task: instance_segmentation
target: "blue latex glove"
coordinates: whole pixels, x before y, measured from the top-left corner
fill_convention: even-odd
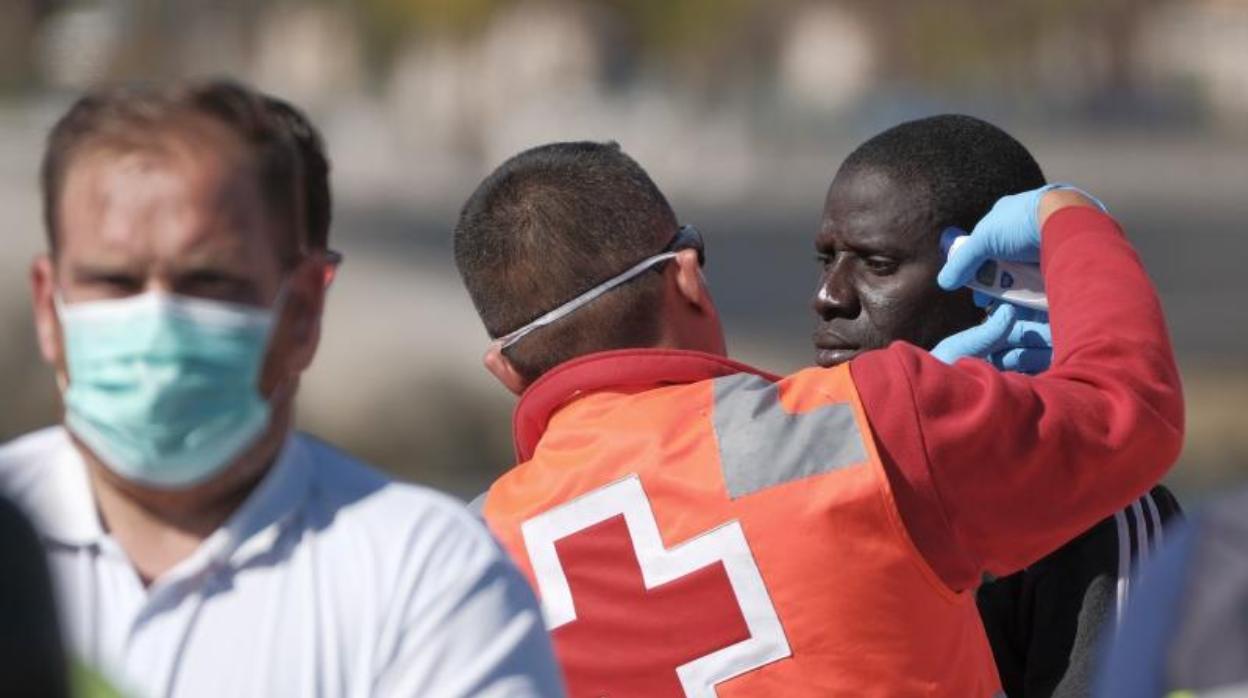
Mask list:
[[[1000,198],[986,216],[978,222],[967,240],[952,253],[937,277],[938,284],[945,290],[957,289],[969,281],[984,262],[991,259],[1029,263],[1039,263],[1041,235],[1037,212],[1038,204],[1045,193],[1054,189],[1072,189],[1080,192],[1104,211],[1104,205],[1094,197],[1069,184],[1055,183],[1033,190]]]
[[[1000,370],[1035,375],[1048,369],[1052,361],[1052,337],[1047,313],[1011,305],[1014,309],[1016,318],[1004,343],[1004,347],[990,352],[985,358]]]
[[[970,357],[987,359],[999,369],[1029,373],[1037,373],[1047,369],[1051,362],[1052,350],[1051,329],[1047,321],[1047,314],[1003,303],[991,310],[985,322],[944,339],[930,352],[940,361],[951,364],[961,358]]]

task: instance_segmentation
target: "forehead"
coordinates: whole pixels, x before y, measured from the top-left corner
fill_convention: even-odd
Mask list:
[[[254,174],[242,146],[229,134],[200,129],[193,134],[175,133],[143,145],[89,144],[71,160],[58,203],[58,248],[65,256],[88,250],[122,256],[152,258],[175,256],[209,248],[240,248],[260,256],[275,256],[281,236],[265,206]]]
[[[827,193],[817,244],[867,244],[904,250],[914,250],[933,244],[939,231],[934,230],[928,197],[919,186],[902,182],[879,169],[866,168],[839,172]]]

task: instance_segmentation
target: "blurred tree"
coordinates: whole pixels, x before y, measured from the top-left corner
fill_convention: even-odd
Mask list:
[[[6,0],[0,3],[0,93],[27,87],[34,83],[35,76],[34,53],[35,28],[42,19],[50,14],[60,3],[53,0]]]
[[[1101,66],[1089,66],[1103,71],[1103,87],[1115,91],[1128,91],[1135,85],[1130,50],[1140,20],[1146,11],[1172,0],[1104,0],[1092,3],[1075,0],[895,0],[886,4],[864,0],[846,0],[846,4],[854,8],[875,27],[876,35],[884,39],[882,49],[882,77],[921,84],[1012,83],[1024,88],[1035,82],[1034,58],[1043,40],[1061,34],[1084,38],[1084,43],[1096,46],[1105,58]]]
[[[754,69],[765,63],[757,30],[759,17],[773,11],[783,3],[756,0],[603,0],[602,5],[614,11],[633,39],[634,51],[653,67],[659,66],[658,73],[673,73],[690,81],[694,86],[713,91],[730,88],[758,77]]]
[[[604,25],[604,39],[610,41],[613,53],[627,52],[624,62],[636,62],[648,58],[665,65],[669,64],[684,72],[705,75],[713,72],[716,65],[737,53],[737,41],[749,28],[749,17],[768,4],[762,0],[543,0],[551,4],[589,5],[609,19]],[[525,0],[361,0],[356,8],[374,67],[385,69],[405,41],[414,36],[447,36],[465,38],[481,32],[499,11],[522,4]]]
[[[364,0],[359,4],[374,23],[383,23],[392,31],[412,31],[461,33],[478,29],[483,26],[496,10],[508,3],[504,0]]]
[[[799,4],[835,4],[864,19],[878,45],[878,75],[883,81],[932,87],[959,86],[1032,90],[1042,75],[1037,57],[1056,36],[1087,54],[1086,67],[1097,87],[1116,94],[1132,91],[1137,83],[1132,49],[1140,22],[1148,10],[1172,0],[1103,0],[1093,3],[1076,0],[862,0],[282,0],[290,4],[313,2],[338,5],[352,16],[362,34],[367,60],[375,75],[385,74],[405,43],[429,36],[464,40],[481,34],[499,11],[528,2],[592,6],[606,16],[604,39],[610,42],[614,61],[643,66],[652,74],[682,77],[695,86],[719,86],[767,79],[780,21]],[[116,0],[111,4],[124,14],[128,36],[111,72],[124,77],[166,78],[184,71],[178,55],[209,15],[217,32],[234,33],[256,42],[257,20],[265,5],[247,0]],[[72,4],[69,0],[10,0],[0,4],[0,87],[29,79],[32,35],[39,19],[54,9]]]
[[[365,36],[364,46],[367,60],[377,73],[387,70],[403,45],[411,36],[430,35],[448,35],[461,38],[474,34],[484,28],[495,12],[505,5],[510,4],[508,0],[360,0],[352,5]],[[341,0],[319,0],[323,2],[338,2]]]
[[[724,43],[725,37],[734,35],[753,9],[764,4],[758,0],[603,0],[602,4],[615,10],[620,19],[631,26],[642,50],[655,50],[673,57],[683,57],[702,52],[712,51]]]

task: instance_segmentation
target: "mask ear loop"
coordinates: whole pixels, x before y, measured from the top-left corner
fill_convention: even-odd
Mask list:
[[[271,315],[271,320],[267,329],[265,342],[267,350],[269,346],[280,322],[282,313],[284,312],[287,299],[288,300],[289,278],[287,275],[283,280],[279,287],[272,304],[268,309]]]
[[[272,304],[269,308],[272,319],[267,330],[265,342],[266,348],[266,355],[265,362],[267,363],[268,352],[272,350],[272,342],[279,326],[289,297],[290,277],[288,273],[283,279],[279,287]],[[288,377],[282,379],[273,389],[268,397],[261,395],[271,406],[279,404],[283,401],[293,397],[296,381]],[[260,370],[263,372],[263,362]]]
[[[279,382],[273,389],[268,397],[261,396],[269,404],[271,409],[292,399],[294,394],[296,381],[288,379]]]
[[[54,292],[52,298],[55,316],[59,326],[62,346],[61,351],[65,354],[64,341],[65,328],[64,315],[66,304],[61,291],[58,287]],[[63,358],[64,370],[54,369],[54,374],[59,393],[62,397],[68,390],[70,382],[68,360]]]

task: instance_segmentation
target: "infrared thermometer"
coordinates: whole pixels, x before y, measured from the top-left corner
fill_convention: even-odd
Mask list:
[[[1042,276],[1039,265],[990,259],[983,263],[966,286],[1001,301],[1036,310],[1048,312],[1048,304]],[[949,228],[941,235],[941,247],[947,259],[970,235],[958,228]]]

